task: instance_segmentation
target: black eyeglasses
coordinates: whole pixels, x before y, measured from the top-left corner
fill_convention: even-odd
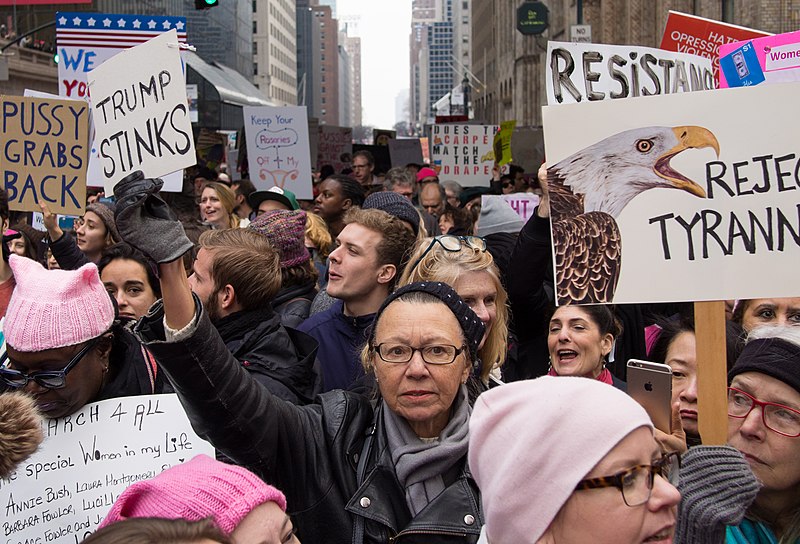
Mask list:
[[[580,481],[576,486],[575,490],[597,489],[611,487],[616,487],[621,491],[625,504],[630,507],[638,506],[647,502],[651,496],[655,475],[657,474],[669,481],[672,485],[677,485],[680,471],[680,456],[676,451],[666,454],[660,459],[649,465],[638,465],[626,470],[610,476],[585,479]]]
[[[9,387],[17,389],[23,388],[32,380],[41,386],[48,389],[55,389],[64,388],[66,381],[66,376],[95,345],[98,339],[96,338],[85,345],[67,364],[61,371],[39,371],[27,374],[17,370],[6,368],[8,361],[8,357],[7,353],[3,353],[0,357],[0,379]]]
[[[437,243],[445,250],[449,252],[457,252],[461,250],[462,246],[468,247],[478,251],[486,251],[487,247],[484,239],[477,236],[466,236],[440,235],[432,238],[430,243],[420,256],[409,269],[411,271],[415,270],[424,257],[428,254]]]
[[[442,344],[428,345],[417,348],[403,344],[397,343],[380,343],[374,349],[382,360],[389,363],[396,363],[398,364],[407,363],[412,359],[414,352],[419,352],[424,362],[435,365],[444,365],[452,363],[460,353],[464,352],[465,346],[458,348],[452,345]]]

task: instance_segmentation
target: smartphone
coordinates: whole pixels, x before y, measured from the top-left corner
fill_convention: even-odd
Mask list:
[[[671,405],[672,371],[669,365],[632,359],[627,362],[627,391],[630,396],[646,409],[655,427],[667,434],[671,434]]]

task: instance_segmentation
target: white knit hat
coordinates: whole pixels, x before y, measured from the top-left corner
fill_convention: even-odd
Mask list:
[[[484,530],[490,543],[536,543],[574,491],[576,486],[605,455],[633,430],[644,426],[652,429],[650,418],[640,405],[620,390],[597,380],[578,377],[547,377],[517,382],[492,389],[478,397],[469,424],[469,467],[480,489],[486,523]]]

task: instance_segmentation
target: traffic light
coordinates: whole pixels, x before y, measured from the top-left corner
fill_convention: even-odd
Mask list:
[[[218,6],[220,0],[195,0],[195,9],[199,10],[203,10]]]

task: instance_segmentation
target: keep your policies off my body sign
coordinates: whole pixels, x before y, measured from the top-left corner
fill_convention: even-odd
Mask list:
[[[117,182],[135,170],[142,170],[147,177],[161,176],[195,164],[195,152],[189,116],[184,76],[179,54],[177,32],[171,30],[137,47],[123,51],[88,74],[88,79],[92,97],[93,117],[97,134],[95,143],[98,147],[105,188],[109,192]]]

